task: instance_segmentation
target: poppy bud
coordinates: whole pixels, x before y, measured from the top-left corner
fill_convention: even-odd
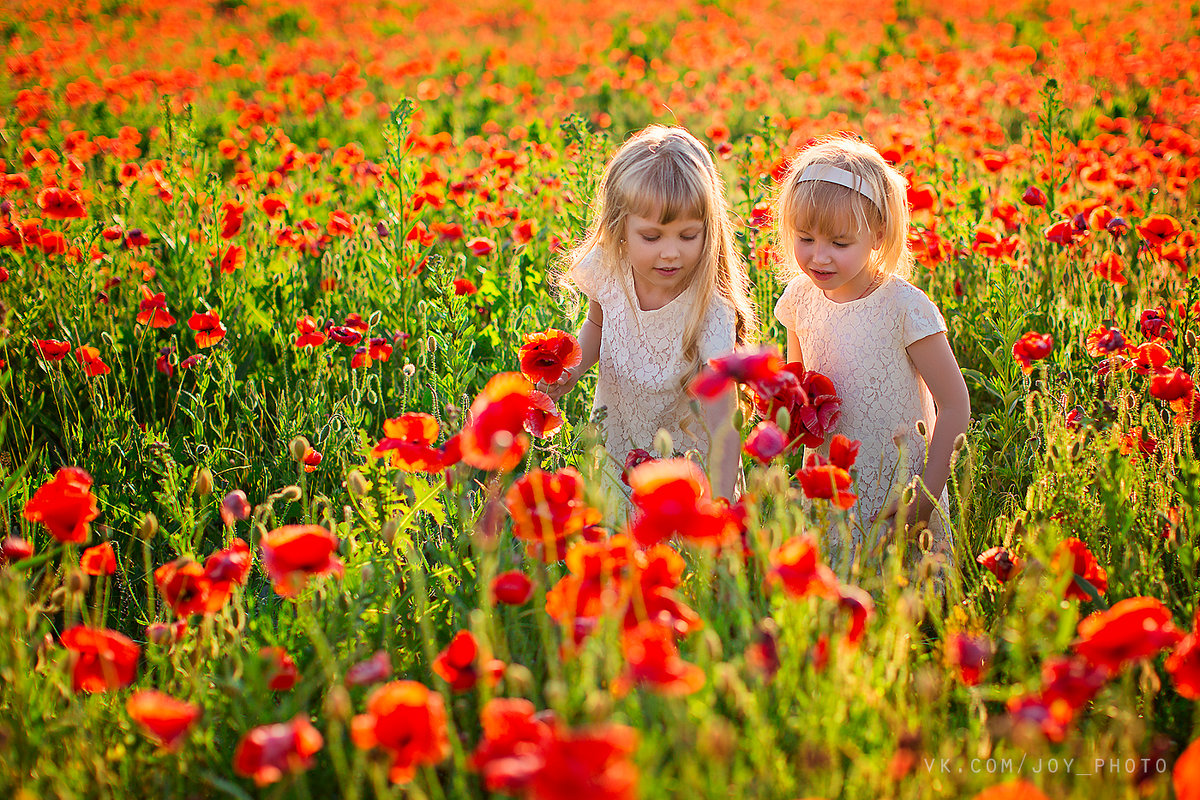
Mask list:
[[[389,230],[387,225],[383,221],[379,221],[376,225],[376,231],[377,235],[381,238],[386,238],[389,234]]]
[[[901,499],[902,506],[907,506],[911,505],[916,497],[916,489],[914,483],[908,483],[902,492]]]
[[[593,691],[588,694],[584,702],[584,712],[590,720],[597,722],[603,722],[608,719],[612,711],[612,701],[611,694],[603,691]]]
[[[1197,339],[1195,333],[1190,330],[1186,332],[1185,339],[1185,343],[1188,348],[1195,348],[1197,343]]]
[[[369,485],[362,473],[357,470],[352,470],[347,476],[346,484],[348,489],[352,496],[361,497],[366,494],[369,489]]]
[[[399,525],[398,519],[393,518],[386,521],[381,528],[380,537],[384,543],[390,545],[393,541]]]
[[[562,708],[565,704],[569,696],[568,692],[562,681],[556,680],[548,680],[544,687],[544,692],[548,705],[552,708]]]
[[[193,489],[198,497],[205,497],[213,493],[213,477],[211,471],[206,467],[201,467],[195,474]]]
[[[438,348],[438,344],[436,338],[431,335],[426,338],[426,350],[431,353],[436,352]]]
[[[59,586],[52,591],[48,601],[44,608],[44,612],[52,614],[62,610],[65,600],[67,591],[65,587]]]
[[[923,419],[919,419],[916,423],[916,430],[919,436],[923,438],[927,435],[927,428],[925,423]]]
[[[775,418],[775,422],[778,427],[785,431],[790,430],[790,412],[785,408],[781,407],[777,412]]]
[[[656,451],[664,458],[670,457],[673,452],[673,442],[670,433],[665,430],[660,428],[655,436],[653,446]]]
[[[415,374],[416,368],[412,363],[407,363],[403,366],[402,371],[405,377],[411,378]]]
[[[284,499],[291,502],[296,502],[300,501],[303,495],[302,491],[299,486],[293,485],[289,485],[280,490],[280,496]]]
[[[66,586],[69,593],[76,594],[80,594],[86,592],[89,587],[89,579],[87,575],[81,571],[73,571],[67,575]]]
[[[147,638],[150,642],[156,645],[165,645],[171,643],[173,636],[172,631],[170,626],[164,623],[157,622],[148,625],[146,630]]]
[[[702,635],[702,643],[709,657],[712,661],[717,662],[721,660],[723,656],[723,651],[722,642],[719,634],[711,628],[707,628]]]
[[[220,509],[220,514],[225,525],[232,526],[236,520],[244,520],[249,516],[250,508],[247,497],[242,490],[235,490],[230,492],[223,498]]]
[[[329,691],[325,698],[324,707],[325,713],[331,718],[343,722],[349,720],[353,713],[353,708],[348,691],[342,685],[335,685]]]
[[[142,540],[148,542],[154,538],[158,530],[158,522],[155,516],[152,512],[147,512],[142,519],[139,530],[139,535]]]
[[[965,447],[967,440],[965,433],[960,433],[955,438],[953,446],[953,452],[957,453]]]
[[[306,454],[312,448],[306,437],[302,436],[297,436],[289,443],[289,450],[293,460],[298,462],[302,460]]]
[[[513,663],[506,666],[504,678],[506,682],[518,696],[524,696],[532,689],[534,681],[532,673],[528,668],[520,664]]]

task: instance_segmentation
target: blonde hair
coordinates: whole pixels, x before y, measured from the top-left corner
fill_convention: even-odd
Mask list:
[[[630,137],[606,165],[592,210],[592,219],[585,237],[568,255],[567,279],[588,253],[598,249],[603,267],[613,273],[631,269],[624,248],[626,221],[630,215],[653,219],[664,225],[678,219],[696,218],[704,222],[704,248],[689,286],[696,285],[695,302],[682,337],[682,354],[687,367],[679,377],[682,390],[700,369],[699,340],[714,295],[728,301],[735,314],[735,342],[740,346],[755,337],[758,327],[756,312],[749,296],[749,277],[734,238],[734,226],[722,179],[707,148],[684,128],[651,125]]]
[[[844,136],[833,136],[820,139],[799,153],[790,163],[778,192],[775,204],[775,217],[778,242],[777,255],[782,278],[789,279],[801,272],[794,256],[795,233],[799,227],[831,237],[853,229],[863,235],[879,235],[882,244],[871,255],[871,268],[881,273],[907,278],[911,275],[913,259],[908,239],[910,219],[905,178],[884,160],[877,150],[867,142]],[[879,201],[878,206],[863,193],[839,184],[818,180],[799,180],[807,167],[821,164],[831,165],[850,172],[864,183]]]

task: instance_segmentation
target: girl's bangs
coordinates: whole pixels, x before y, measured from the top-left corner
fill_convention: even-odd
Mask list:
[[[625,205],[628,213],[647,219],[654,219],[660,224],[666,224],[679,219],[705,219],[708,192],[692,169],[683,169],[669,159],[661,159],[648,165],[649,167],[640,178],[631,175],[625,196]]]
[[[792,223],[795,228],[831,237],[870,231],[880,226],[882,222],[881,216],[870,200],[858,192],[843,186],[823,181],[806,181],[797,185],[792,213]]]

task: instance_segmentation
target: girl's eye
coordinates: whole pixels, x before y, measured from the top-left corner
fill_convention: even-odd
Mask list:
[[[807,237],[801,237],[800,236],[799,241],[805,244],[809,244],[813,241],[811,238]]]
[[[643,240],[647,242],[653,242],[658,240],[658,236],[642,235]]]
[[[685,235],[680,237],[685,241],[693,241],[697,239],[699,235],[697,234],[690,235]]]
[[[845,248],[849,246],[849,243],[845,242],[834,242],[835,246],[839,248]]]

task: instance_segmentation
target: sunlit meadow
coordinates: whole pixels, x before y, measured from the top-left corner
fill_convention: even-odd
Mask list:
[[[277,0],[9,1],[0,11],[0,504],[0,796],[22,797],[766,798],[1200,798],[1197,392],[1200,7],[1188,2],[765,2],[284,2]],[[780,366],[760,352],[714,364],[707,380],[741,384],[746,491],[732,509],[710,500],[696,471],[669,459],[630,471],[639,509],[632,525],[592,511],[592,375],[555,407],[530,389],[565,356],[583,315],[578,300],[556,288],[559,259],[583,231],[600,167],[627,134],[652,122],[685,125],[713,148],[728,185],[768,345],[781,346],[769,197],[789,158],[814,136],[839,131],[864,135],[909,178],[918,283],[942,309],[972,396],[973,424],[956,451],[951,490],[954,566],[944,580],[916,537],[851,564],[830,563],[818,545],[827,524],[853,524],[796,452],[776,454],[758,424],[794,421],[760,399],[750,371]]]

